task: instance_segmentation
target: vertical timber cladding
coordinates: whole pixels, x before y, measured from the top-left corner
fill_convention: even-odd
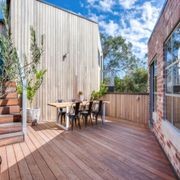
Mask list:
[[[68,12],[35,0],[13,0],[10,5],[11,19],[11,26],[14,42],[17,48],[19,56],[23,62],[23,54],[30,56],[30,26],[33,26],[37,33],[38,37],[43,34],[44,36],[44,49],[45,51],[42,58],[40,67],[47,69],[47,72],[42,86],[37,94],[37,97],[34,105],[41,108],[43,120],[55,120],[55,111],[46,105],[50,102],[54,102],[59,98],[67,100],[77,97],[78,91],[83,91],[86,98],[89,98],[92,90],[96,90],[99,88],[100,80],[100,67],[98,64],[98,47],[99,33],[98,24]],[[67,57],[63,60],[64,54]]]

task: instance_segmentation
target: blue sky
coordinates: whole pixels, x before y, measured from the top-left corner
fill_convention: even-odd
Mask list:
[[[128,41],[133,44],[133,52],[138,58],[142,59],[147,52],[147,42],[150,36],[156,22],[159,16],[161,10],[166,0],[43,0],[45,1],[58,6],[69,10],[81,15],[98,22],[99,23],[100,31],[109,35],[115,36],[122,35]]]
[[[125,39],[133,44],[133,52],[138,58],[143,59],[147,51],[147,42],[151,34],[155,24],[159,16],[161,10],[166,0],[41,0],[55,5],[74,12],[81,15],[93,20],[99,23],[100,31],[109,35],[115,36],[120,35],[124,37]],[[1,3],[4,0],[0,0]]]

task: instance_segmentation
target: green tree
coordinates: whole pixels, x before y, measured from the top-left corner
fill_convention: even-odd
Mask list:
[[[121,79],[118,77],[115,78],[115,91],[119,92],[128,93],[136,93],[141,92],[139,93],[146,92],[147,92],[148,82],[148,73],[146,69],[142,68],[138,68],[133,71],[133,72],[128,75],[127,75],[122,79]]]
[[[132,52],[132,44],[126,41],[123,37],[119,36],[114,37],[101,34],[101,42],[103,51],[104,63],[104,70],[107,71],[112,71],[116,72],[116,71],[120,72],[123,71],[123,73],[128,73],[132,71],[133,69],[138,67],[138,63],[140,60],[135,57]]]

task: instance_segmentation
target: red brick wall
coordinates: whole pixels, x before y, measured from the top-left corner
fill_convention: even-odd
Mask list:
[[[157,77],[157,81],[158,85],[157,90],[158,95],[157,100],[157,119],[155,123],[153,128],[154,132],[163,148],[167,155],[170,161],[177,173],[180,178],[180,149],[176,142],[180,142],[180,134],[170,123],[163,120],[164,114],[164,107],[165,97],[164,99],[165,91],[165,73],[164,68],[165,64],[164,59],[164,54],[163,47],[164,43],[173,30],[180,20],[180,0],[168,0],[162,13],[153,32],[148,44],[148,64],[150,65],[154,57],[156,56],[157,62],[157,70],[158,72]]]

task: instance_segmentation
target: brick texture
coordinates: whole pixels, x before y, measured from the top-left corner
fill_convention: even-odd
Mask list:
[[[168,134],[168,127],[165,132],[164,128],[164,118],[165,110],[164,112],[165,98],[165,75],[164,66],[165,68],[164,52],[163,47],[164,43],[167,39],[176,26],[180,21],[180,1],[178,0],[168,0],[162,13],[156,25],[148,44],[148,64],[150,65],[155,56],[157,60],[157,67],[158,71],[157,78],[157,84],[158,82],[157,91],[158,95],[157,96],[157,120],[154,124],[153,126],[153,130],[162,147],[167,155],[178,176],[180,177],[180,151],[179,146],[177,147],[174,142],[179,140],[171,137],[174,137]],[[172,132],[172,127],[171,130]]]

